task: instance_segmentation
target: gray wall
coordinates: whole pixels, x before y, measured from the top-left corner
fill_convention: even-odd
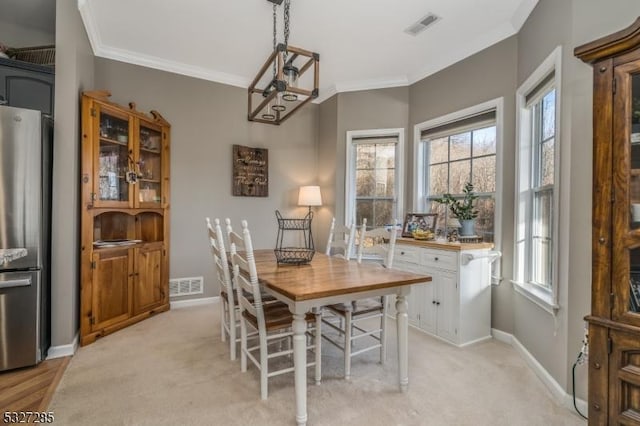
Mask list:
[[[323,193],[323,209],[319,212],[317,233],[324,249],[331,219],[335,215],[337,223],[344,223],[345,208],[344,201],[345,193],[346,131],[394,128],[405,128],[405,156],[409,153],[409,142],[411,138],[407,130],[409,107],[409,87],[399,87],[374,90],[339,93],[321,104],[319,144],[318,177]],[[400,212],[404,211],[401,205]]]
[[[338,95],[334,95],[330,99],[326,100],[319,105],[318,159],[318,179],[317,183],[321,188],[323,203],[322,208],[318,209],[318,214],[315,222],[318,226],[313,229],[317,247],[325,251],[328,237],[328,230],[332,217],[337,214],[336,201],[336,192],[340,181],[344,185],[344,171],[337,159],[339,154],[337,145],[338,137]],[[342,170],[341,181],[336,175]],[[344,219],[344,209],[342,209],[342,219]]]
[[[10,47],[26,47],[46,45],[51,45],[55,44],[56,34],[50,31],[29,27],[2,19],[2,14],[0,10],[0,42],[1,42]],[[55,19],[53,16],[51,19]]]
[[[231,218],[235,229],[239,229],[241,218],[248,221],[255,248],[275,248],[277,224],[274,212],[277,208],[285,215],[303,216],[307,208],[297,206],[297,192],[299,185],[316,184],[316,150],[318,130],[318,106],[313,104],[305,106],[281,126],[251,123],[246,120],[246,90],[129,64],[96,58],[95,89],[110,89],[113,101],[124,105],[134,100],[139,111],[158,110],[171,124],[171,169],[170,278],[205,276],[205,297],[217,296],[218,289],[205,230],[205,217]],[[231,161],[233,143],[269,149],[269,196],[265,198],[257,197],[235,197],[231,195],[232,176]]]
[[[518,59],[518,84],[522,83],[547,55],[558,45],[563,45],[562,74],[561,143],[563,191],[561,195],[565,201],[561,211],[561,225],[568,229],[560,243],[568,257],[559,266],[566,270],[559,283],[561,309],[557,319],[516,295],[514,302],[515,335],[564,388],[570,391],[571,369],[580,348],[584,324],[583,317],[590,312],[591,270],[584,265],[591,265],[591,231],[592,133],[592,68],[573,57],[573,48],[626,27],[640,15],[640,5],[637,1],[617,0],[607,2],[606,6],[599,0],[579,0],[567,1],[541,0],[518,35],[519,50]],[[586,399],[586,368],[577,372],[577,395]]]
[[[56,65],[54,150],[52,216],[52,346],[71,344],[78,330],[79,294],[78,267],[79,245],[79,182],[80,110],[79,93],[83,90],[92,88],[94,64],[91,50],[77,7],[76,0],[57,0],[56,5]]]
[[[508,281],[511,276],[512,267],[513,237],[514,169],[515,147],[515,105],[517,41],[515,35],[410,86],[409,122],[412,134],[416,124],[489,101],[500,97],[504,98],[502,167],[503,173],[503,186],[501,195],[503,216],[501,232],[502,236],[499,248],[502,252],[502,284],[493,287],[492,298],[492,326],[508,333],[513,333],[513,307],[511,286]],[[411,185],[407,189],[408,196],[413,193],[412,177],[413,173],[413,162],[409,161],[407,170]],[[413,150],[413,140],[409,152]],[[408,200],[408,208],[412,201]]]
[[[570,283],[566,280],[570,273],[567,260],[569,245],[567,228],[562,226],[573,210],[572,205],[568,200],[566,190],[571,171],[571,130],[569,117],[570,107],[565,90],[568,88],[571,76],[564,72],[564,66],[573,49],[570,42],[571,20],[571,1],[551,1],[541,0],[533,11],[518,34],[518,87],[522,84],[550,53],[559,45],[563,46],[562,75],[561,88],[562,92],[561,105],[561,116],[559,144],[561,158],[560,173],[560,230],[559,247],[561,260],[558,265],[559,275],[559,299],[560,309],[555,317],[519,294],[514,295],[514,335],[560,384],[567,390],[566,371],[569,356],[567,347],[568,339],[569,304],[567,296]],[[590,247],[590,233],[586,232],[587,238],[584,247]],[[576,283],[576,285],[584,284],[586,289],[590,288],[589,283]],[[582,335],[572,336],[579,343]],[[590,190],[590,180],[583,185]]]

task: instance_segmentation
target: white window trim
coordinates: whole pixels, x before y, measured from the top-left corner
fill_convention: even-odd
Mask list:
[[[561,222],[561,190],[564,179],[561,179],[560,157],[561,149],[561,73],[562,51],[561,46],[557,46],[516,91],[516,171],[515,175],[516,179],[514,230],[514,275],[511,281],[516,291],[551,314],[556,315],[560,307],[559,300],[562,264],[560,259],[561,249],[560,230],[565,228]],[[530,165],[524,165],[525,160],[530,163],[530,155],[522,150],[531,150],[531,123],[529,111],[526,104],[526,96],[540,84],[551,72],[555,72],[554,80],[556,104],[555,109],[554,193],[553,268],[552,278],[553,282],[551,290],[547,290],[540,286],[527,282],[526,273],[526,235],[523,231],[530,219],[530,209],[522,209],[518,207],[526,201],[526,194],[521,195],[524,188],[530,188]],[[523,141],[528,141],[525,147]]]
[[[404,164],[404,128],[391,128],[387,129],[376,129],[347,131],[346,136],[346,167],[345,192],[345,225],[350,226],[355,220],[355,203],[350,201],[355,198],[355,168],[352,164],[353,158],[353,140],[357,139],[375,137],[397,137],[398,141],[396,162],[395,177],[397,184],[398,192],[396,196],[397,215],[402,216],[404,207]],[[396,217],[396,221],[403,222],[403,217]]]
[[[504,115],[504,97],[499,97],[458,111],[416,124],[414,128],[414,136],[413,153],[414,157],[413,174],[414,191],[412,202],[412,211],[418,212],[425,209],[423,201],[426,197],[425,178],[423,174],[426,166],[424,162],[425,158],[425,144],[421,143],[421,135],[423,131],[494,109],[496,113],[496,177],[494,231],[494,246],[495,250],[501,251],[502,233],[502,213],[503,165]],[[501,259],[499,257],[494,263],[498,275],[492,277],[492,284],[497,285],[502,281]]]

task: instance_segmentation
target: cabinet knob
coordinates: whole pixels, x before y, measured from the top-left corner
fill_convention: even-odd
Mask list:
[[[436,302],[436,306],[437,304],[439,307],[440,303],[441,302]]]
[[[594,362],[594,364],[593,365],[595,369],[599,369],[601,368],[601,364],[598,362]]]
[[[440,259],[437,257],[435,257],[434,260],[437,261]]]
[[[598,403],[594,403],[593,406],[594,410],[596,411],[600,411],[600,405]]]
[[[435,306],[436,302],[435,299],[434,301],[433,299],[432,304],[434,304]]]
[[[403,255],[406,253],[403,251],[402,250],[400,254]]]
[[[600,244],[605,244],[606,240],[604,237],[600,237],[598,241],[599,241]]]

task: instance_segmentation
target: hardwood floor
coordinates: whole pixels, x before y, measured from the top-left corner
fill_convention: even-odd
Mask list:
[[[0,374],[0,413],[20,411],[46,411],[56,388],[68,364],[71,357],[66,357],[43,361],[35,367],[29,367]]]

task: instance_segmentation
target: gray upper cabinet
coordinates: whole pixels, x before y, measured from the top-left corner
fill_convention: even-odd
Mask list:
[[[43,113],[53,116],[54,108],[54,87],[55,75],[52,68],[43,66],[4,59],[0,58],[0,103],[5,103],[10,106],[39,110]]]

